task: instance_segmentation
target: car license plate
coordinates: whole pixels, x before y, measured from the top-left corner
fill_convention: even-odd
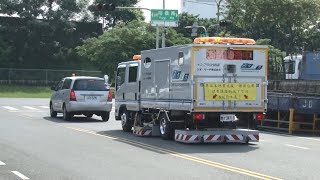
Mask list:
[[[96,96],[86,96],[86,101],[97,101],[98,99],[98,97]]]
[[[220,121],[223,122],[232,122],[237,120],[237,117],[233,114],[224,114],[220,115]]]

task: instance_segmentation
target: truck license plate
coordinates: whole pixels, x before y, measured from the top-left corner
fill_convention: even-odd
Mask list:
[[[86,96],[86,101],[97,101],[98,100],[97,96]]]
[[[233,114],[224,114],[220,115],[220,121],[223,122],[232,122],[237,120],[237,117]]]

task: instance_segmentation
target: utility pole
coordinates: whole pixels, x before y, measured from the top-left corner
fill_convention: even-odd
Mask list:
[[[164,25],[162,35],[162,48],[166,47],[165,46],[165,31],[166,29]],[[163,9],[165,9],[165,0],[163,0]]]

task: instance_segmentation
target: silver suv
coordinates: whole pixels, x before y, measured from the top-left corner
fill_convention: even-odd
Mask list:
[[[63,114],[63,120],[71,120],[74,115],[80,115],[82,114],[88,117],[92,117],[94,113],[95,114],[102,117],[102,121],[108,121],[111,109],[112,109],[112,93],[110,90],[108,82],[108,77],[106,74],[104,78],[84,76],[78,76],[66,77],[61,80],[57,85],[51,88],[54,92],[50,100],[50,113],[51,117],[56,117],[58,112]]]

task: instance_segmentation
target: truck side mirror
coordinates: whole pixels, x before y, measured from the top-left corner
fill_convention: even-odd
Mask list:
[[[108,75],[104,75],[105,84],[108,84],[109,80],[109,76]]]
[[[118,85],[121,81],[121,77],[119,76],[117,76],[117,83]]]
[[[288,70],[288,74],[294,74],[294,68],[295,70],[294,65],[294,63],[290,63],[289,66]]]
[[[121,83],[121,78],[122,77],[118,76],[116,78],[116,89],[117,91],[120,87]]]

